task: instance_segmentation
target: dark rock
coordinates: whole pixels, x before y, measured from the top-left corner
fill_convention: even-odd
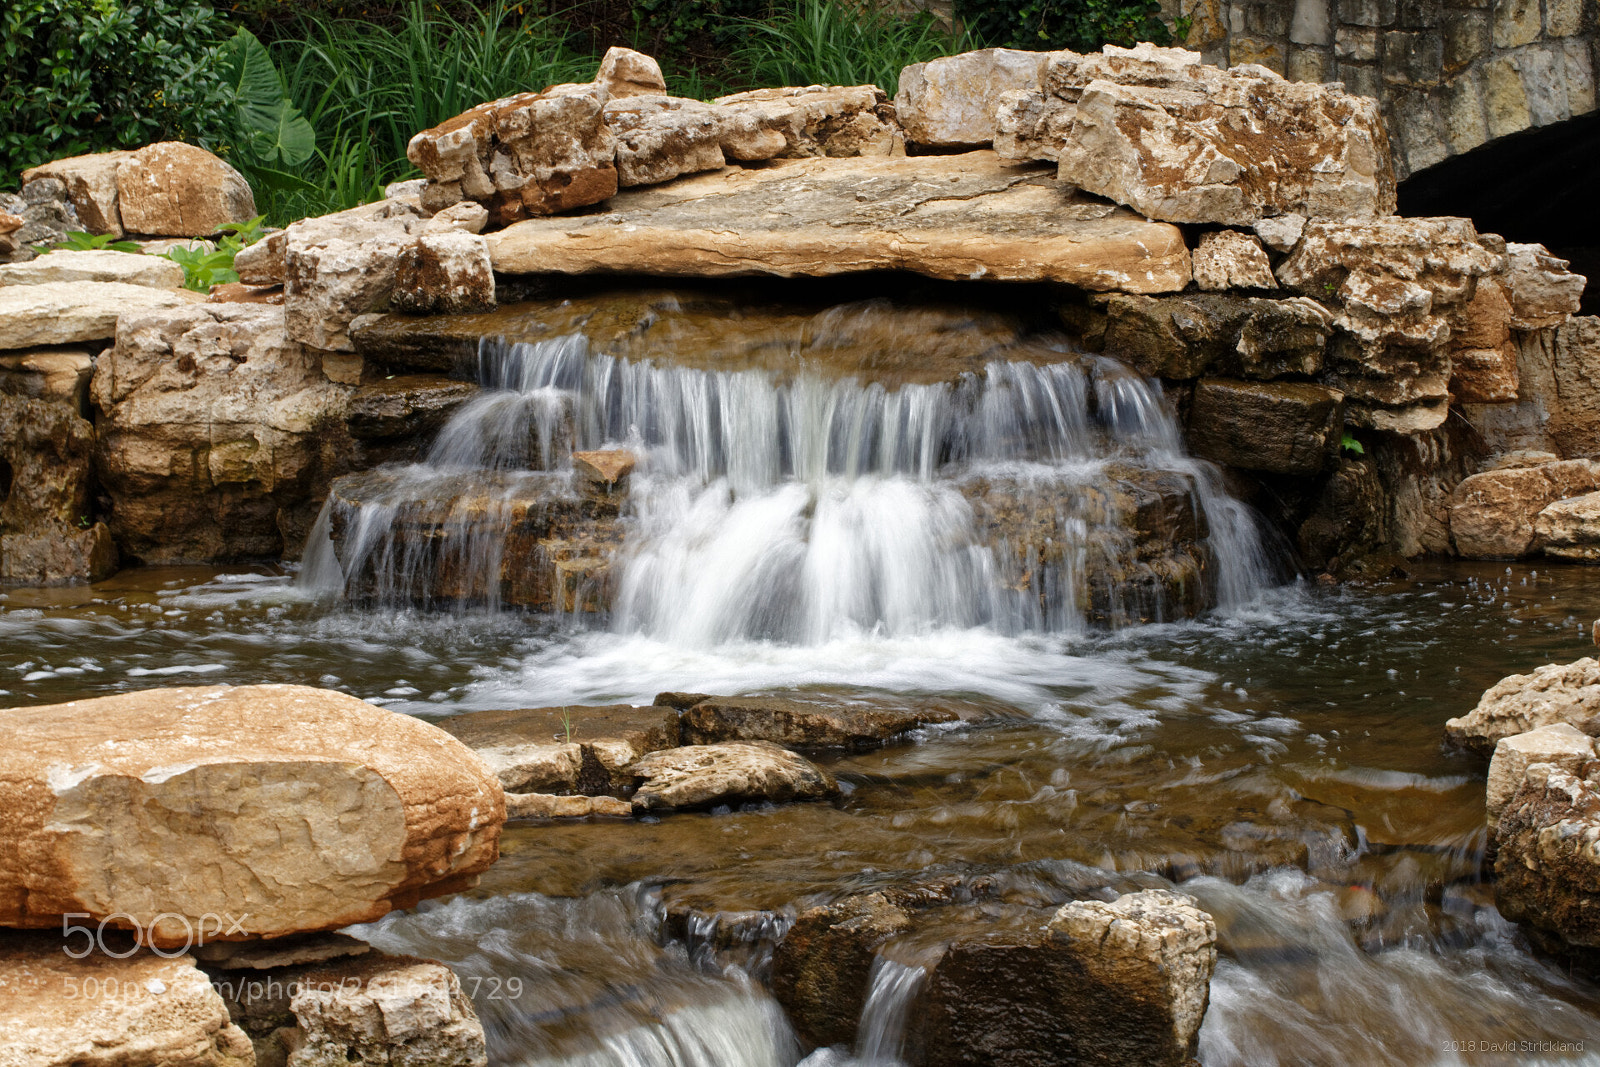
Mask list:
[[[1533,940],[1546,950],[1574,955],[1590,966],[1600,965],[1600,859],[1593,844],[1600,835],[1600,791],[1594,783],[1549,764],[1537,764],[1527,769],[1522,784],[1500,813],[1497,834],[1495,901],[1503,916],[1523,924]]]
[[[350,400],[347,421],[351,435],[359,439],[378,439],[420,435],[435,432],[458,407],[479,391],[479,386],[435,375],[405,375],[363,384]]]
[[[1374,461],[1364,457],[1342,456],[1315,496],[1310,513],[1299,526],[1296,538],[1298,551],[1307,564],[1338,576],[1344,565],[1365,556],[1388,541],[1391,500]]]
[[[92,519],[94,427],[67,403],[15,397],[0,392],[0,579],[38,584],[99,580],[116,570],[117,553],[108,528]]]
[[[715,699],[710,694],[679,692],[665,692],[655,695],[654,705],[674,708],[683,711],[706,700]]]
[[[900,709],[813,703],[778,697],[711,697],[689,708],[683,715],[684,742],[688,744],[704,744],[740,740],[756,740],[807,748],[859,747],[880,744],[921,725],[957,721],[957,715],[945,709]]]
[[[1120,294],[1092,302],[1103,309],[1103,325],[1093,322],[1097,312],[1066,317],[1067,325],[1094,346],[1130,363],[1147,376],[1178,380],[1195,378],[1207,373],[1259,379],[1320,373],[1331,328],[1331,316],[1319,305],[1308,299],[1272,299],[1220,293],[1153,297]]]
[[[880,893],[852,897],[802,912],[778,947],[773,962],[772,990],[805,1040],[820,1046],[852,1043],[868,993],[871,970],[878,948],[891,937],[905,932],[912,926],[912,915]]]
[[[1343,427],[1343,394],[1326,387],[1304,383],[1261,383],[1222,379],[1204,379],[1196,387],[1188,424],[1189,445],[1194,454],[1223,465],[1244,469],[1289,474],[1315,474],[1336,460]]]

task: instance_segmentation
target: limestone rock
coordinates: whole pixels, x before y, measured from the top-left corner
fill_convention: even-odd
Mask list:
[[[616,167],[618,184],[622,187],[656,184],[687,174],[722,168],[725,164],[722,142],[731,113],[714,105],[688,99],[660,95],[636,96],[608,103],[604,110],[605,122],[616,138]]]
[[[1064,147],[1071,137],[1077,110],[1075,106],[1064,107],[1054,98],[1037,89],[1008,91],[1000,94],[996,106],[993,145],[998,154],[1007,159],[1058,162]]]
[[[282,285],[285,280],[284,257],[288,239],[287,231],[279,231],[269,235],[237,252],[234,259],[234,269],[243,283],[254,285]]]
[[[714,103],[737,116],[734,128],[740,136],[724,138],[723,149],[730,158],[749,161],[771,158],[842,157],[903,155],[902,135],[886,96],[877,86],[815,86],[758,89],[717,98]]]
[[[532,793],[507,793],[508,818],[583,818],[600,816],[607,817],[631,817],[633,809],[629,801],[613,797],[579,795],[573,796]]]
[[[627,478],[635,468],[636,460],[632,452],[620,449],[573,452],[572,457],[575,471],[581,481],[608,490],[618,487],[625,487]]]
[[[93,372],[94,360],[89,350],[78,347],[44,347],[0,354],[0,393],[62,403],[75,412],[86,413],[87,388]]]
[[[1118,294],[1102,298],[1105,315],[1101,340],[1104,351],[1130,363],[1144,375],[1178,380],[1195,378],[1207,373],[1266,380],[1286,376],[1314,376],[1322,371],[1334,316],[1317,302],[1305,298],[1271,299],[1220,293],[1153,297]],[[1085,332],[1098,332],[1102,323],[1087,323]]]
[[[832,777],[804,758],[778,746],[763,742],[729,742],[720,744],[687,746],[654,753],[634,764],[630,772],[644,780],[632,798],[636,813],[698,808],[755,801],[782,802],[830,798],[839,790]]]
[[[1255,237],[1238,231],[1224,230],[1203,234],[1193,255],[1193,267],[1196,284],[1203,290],[1218,291],[1233,289],[1273,289],[1277,287],[1267,255]]]
[[[493,766],[507,790],[522,793],[602,793],[632,786],[634,777],[629,768],[648,753],[676,747],[680,742],[680,726],[675,708],[613,705],[497,710],[469,713],[442,720],[441,725],[474,749]]]
[[[1534,518],[1534,529],[1537,540],[1546,556],[1590,562],[1600,562],[1600,492],[1592,492],[1551,503]]]
[[[594,81],[603,91],[607,99],[614,100],[643,95],[665,94],[667,90],[660,66],[654,58],[629,48],[613,46],[604,55]]]
[[[8,236],[23,228],[26,224],[26,219],[21,216],[4,211],[0,211],[0,235]]]
[[[895,103],[896,115],[909,142],[940,147],[987,146],[995,140],[996,116],[1005,92],[1038,90],[1043,81],[1045,68],[1053,53],[994,48],[974,51],[907,66],[901,72]]]
[[[1077,199],[1036,168],[1005,165],[991,152],[976,152],[953,156],[798,160],[758,170],[730,169],[618,194],[609,211],[570,218],[529,220],[488,237],[495,270],[505,273],[579,273],[626,271],[689,276],[769,275],[829,275],[879,269],[903,269],[945,279],[1056,280],[1098,291],[1164,292],[1183,288],[1190,278],[1189,255],[1178,230],[1102,204]]]
[[[1600,712],[1600,662],[1588,657],[1570,664],[1553,664],[1538,668],[1530,674],[1509,676],[1488,689],[1470,714],[1447,721],[1445,728],[1446,739],[1488,757],[1500,740],[1559,723],[1569,724],[1592,736],[1600,732],[1600,724],[1589,721]]]
[[[1292,213],[1285,215],[1265,218],[1254,224],[1254,232],[1265,246],[1275,252],[1286,253],[1292,252],[1301,239],[1307,219],[1303,215]]]
[[[435,375],[398,375],[365,384],[358,389],[349,401],[347,421],[352,436],[361,439],[380,439],[419,436],[434,433],[454,411],[480,391],[479,385]]]
[[[114,336],[120,314],[180,307],[205,300],[203,295],[180,289],[165,290],[117,282],[58,281],[37,284],[0,286],[0,350],[108,339]]]
[[[63,913],[87,913],[89,923],[115,917],[110,926],[140,923],[143,938],[156,945],[192,944],[203,916],[218,924],[214,939],[281,936],[365,922],[428,897],[469,888],[496,857],[505,808],[500,786],[470,750],[437,728],[336,692],[299,686],[267,685],[152,690],[42,707],[8,709],[0,719],[0,743],[9,754],[0,794],[10,831],[0,845],[0,925],[59,928]]]
[[[348,335],[349,323],[355,316],[385,308],[394,292],[400,265],[414,246],[423,221],[418,212],[399,201],[387,200],[331,215],[294,222],[286,232],[283,259],[285,294],[285,321],[290,338],[321,350],[346,352],[354,350]]]
[[[1450,534],[1458,553],[1465,558],[1520,558],[1537,550],[1536,516],[1554,502],[1600,490],[1600,461],[1570,460],[1529,467],[1487,471],[1467,477],[1454,489],[1450,510]]]
[[[464,198],[479,202],[489,209],[490,225],[497,227],[532,216],[547,215],[603,201],[617,192],[616,140],[604,120],[605,88],[591,85],[561,85],[486,103],[413,137],[406,154],[432,182],[422,202],[437,209]]]
[[[25,171],[20,176],[25,185],[41,178],[53,178],[62,182],[72,202],[79,221],[88,233],[122,237],[124,232],[119,205],[117,177],[119,164],[133,156],[131,151],[111,151],[59,159]]]
[[[454,971],[439,962],[408,957],[375,954],[301,974],[289,1005],[298,1023],[297,1048],[288,1056],[287,1067],[347,1067],[352,1063],[379,1065],[443,1067],[487,1067],[485,1032]]]
[[[423,227],[424,232],[443,231],[461,231],[472,234],[480,234],[488,224],[488,211],[483,206],[471,201],[463,201],[435,213]]]
[[[1025,132],[1002,138],[1002,150],[1059,160],[1060,179],[1129,206],[1156,220],[1248,226],[1267,216],[1293,213],[1338,219],[1385,215],[1395,210],[1395,182],[1387,139],[1376,101],[1344,93],[1338,86],[1290,82],[1259,66],[1247,65],[1225,71],[1203,63],[1197,53],[1142,44],[1130,49],[1109,46],[1094,54],[1057,53],[1049,59],[1040,93],[1017,93],[1005,100],[1003,125]],[[1060,138],[1053,147],[1038,131],[1042,126]]]
[[[26,263],[0,265],[0,286],[66,282],[113,282],[162,289],[180,289],[184,281],[184,269],[173,261],[159,256],[139,255],[111,250],[62,251],[51,252]]]
[[[94,427],[78,414],[78,409],[63,404],[0,394],[0,459],[10,475],[5,497],[0,502],[0,579],[37,585],[99,580],[114,572],[118,556],[107,527],[92,520]]]
[[[821,704],[779,697],[710,697],[683,712],[684,743],[704,745],[727,741],[764,741],[782,745],[812,748],[873,746],[883,743],[922,725],[954,722],[958,718],[947,709],[880,708],[842,704]]]
[[[1519,788],[1501,811],[1497,835],[1495,902],[1502,915],[1522,923],[1546,949],[1600,950],[1600,832],[1600,789],[1591,782],[1547,763],[1530,765]]]
[[[1288,474],[1314,474],[1331,465],[1337,456],[1344,420],[1343,395],[1334,389],[1310,383],[1282,382],[1251,382],[1208,378],[1197,382],[1188,423],[1188,440],[1193,453],[1228,467]]]
[[[248,1036],[231,1022],[226,1005],[191,956],[180,954],[167,958],[146,951],[121,960],[98,952],[76,960],[65,953],[59,930],[49,934],[5,934],[0,947],[0,1067],[254,1067],[255,1061]]]
[[[1577,312],[1587,279],[1568,270],[1569,262],[1551,255],[1541,244],[1507,244],[1506,249],[1508,260],[1506,280],[1514,313],[1512,324],[1518,330],[1533,330],[1560,325]]]
[[[1584,777],[1590,764],[1596,757],[1594,740],[1566,722],[1557,722],[1501,739],[1495,745],[1487,776],[1486,793],[1487,820],[1491,831],[1496,830],[1501,812],[1520,787],[1527,769],[1534,764],[1551,764],[1580,778]]]
[[[495,775],[507,792],[560,794],[577,791],[583,766],[583,751],[580,745],[556,742],[530,743],[516,744],[482,744],[473,746],[474,750]]]
[[[201,237],[217,232],[224,224],[249,220],[257,214],[251,186],[237,170],[206,150],[179,142],[159,142],[137,150],[117,164],[118,205],[124,229],[137,234]]]
[[[1464,403],[1496,403],[1518,400],[1519,382],[1516,345],[1511,336],[1512,307],[1504,288],[1497,280],[1486,279],[1479,282],[1472,299],[1466,306],[1452,333],[1450,357],[1452,372],[1450,391],[1453,398]]]
[[[396,270],[391,304],[400,310],[418,314],[461,314],[487,310],[495,306],[495,281],[486,242],[479,235],[459,230],[422,232],[403,254]]]

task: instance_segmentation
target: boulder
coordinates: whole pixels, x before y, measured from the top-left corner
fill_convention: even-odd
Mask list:
[[[910,143],[948,148],[987,146],[995,140],[996,120],[1002,94],[1014,91],[1037,91],[1042,84],[1046,66],[1055,53],[990,48],[909,65],[901,71],[895,103],[896,116]]]
[[[954,713],[942,708],[887,708],[842,704],[822,704],[777,697],[710,697],[685,710],[682,721],[685,744],[706,745],[727,741],[763,741],[805,748],[860,747],[880,745],[922,725],[958,721]]]
[[[908,931],[913,923],[911,914],[880,892],[854,896],[801,911],[777,947],[773,958],[772,991],[803,1038],[817,1046],[851,1045],[855,1039],[862,1009],[868,998],[872,968],[880,947],[890,938]]]
[[[1551,503],[1534,517],[1534,531],[1539,545],[1546,556],[1588,562],[1600,562],[1600,492],[1592,492]]]
[[[38,585],[101,580],[115,571],[118,555],[107,526],[93,520],[93,455],[95,435],[93,426],[78,414],[78,409],[63,404],[0,394],[0,458],[10,475],[5,497],[0,498],[0,580]]]
[[[347,422],[351,435],[359,439],[384,439],[430,435],[437,431],[454,411],[481,391],[477,384],[435,375],[396,375],[361,385],[349,400]]]
[[[1549,950],[1573,950],[1592,959],[1600,944],[1600,790],[1595,783],[1550,764],[1540,763],[1528,767],[1521,785],[1501,811],[1497,831],[1495,903],[1502,915],[1523,925],[1537,943]]]
[[[94,368],[94,357],[86,347],[49,347],[8,352],[0,355],[0,393],[60,403],[81,414],[86,412],[87,392]]]
[[[667,90],[661,68],[654,58],[629,48],[613,46],[609,48],[603,57],[594,81],[602,90],[609,101],[644,95],[665,94]]]
[[[484,1028],[453,970],[439,962],[409,957],[373,954],[297,974],[289,1006],[298,1025],[286,1067],[348,1067],[349,1063],[410,1065],[433,1067],[487,1067],[487,1055]]]
[[[1143,44],[1128,49],[1109,46],[1094,54],[1054,53],[1048,61],[1041,90],[1006,93],[997,116],[997,147],[1012,158],[1057,159],[1060,179],[1130,207],[1151,218],[1177,222],[1249,226],[1266,217],[1292,213],[1337,219],[1386,215],[1395,209],[1395,183],[1387,137],[1376,100],[1345,94],[1339,86],[1290,82],[1258,65],[1243,65],[1227,71],[1205,64],[1198,53]]]
[[[0,286],[67,282],[114,282],[160,289],[178,289],[184,285],[184,270],[176,263],[163,257],[108,250],[62,251],[38,257],[30,262],[0,265]]]
[[[282,285],[285,280],[285,269],[284,258],[288,240],[287,231],[277,231],[238,251],[234,258],[234,268],[242,283],[253,285]]]
[[[403,252],[396,270],[391,303],[396,309],[416,314],[458,314],[482,311],[495,307],[495,282],[487,245],[482,237],[463,230],[425,231]]]
[[[873,270],[907,270],[939,278],[1060,281],[1097,291],[1165,292],[1180,289],[1190,280],[1189,255],[1178,229],[1073,196],[1036,167],[1006,165],[989,151],[950,156],[797,160],[761,169],[730,169],[618,194],[607,211],[575,217],[524,221],[488,238],[495,271],[512,274],[621,272],[716,277],[745,274],[817,276]]]
[[[115,335],[119,315],[182,307],[205,300],[204,295],[180,289],[159,289],[117,282],[60,281],[37,284],[0,286],[0,350],[108,339]]]
[[[82,951],[78,938],[64,943],[59,931],[48,934],[4,933],[0,943],[0,1063],[4,1067],[256,1067],[250,1040],[232,1021],[223,1000],[190,955],[141,952],[123,959],[96,952],[75,960],[63,950]]]
[[[174,310],[122,317],[116,345],[101,355],[91,391],[100,416],[97,462],[101,484],[110,502],[109,524],[123,552],[148,562],[276,558],[299,551],[332,476],[363,459],[342,431],[351,389],[331,383],[322,372],[322,359],[286,338],[283,307],[249,304],[202,304]]]
[[[885,93],[873,85],[847,86],[815,85],[758,89],[717,98],[714,103],[732,113],[738,138],[724,138],[723,150],[731,159],[754,161],[776,157],[788,158],[878,156],[904,155],[902,135]],[[754,132],[746,132],[748,123]]]
[[[0,792],[9,830],[0,847],[0,925],[60,928],[63,915],[83,915],[89,923],[135,929],[146,943],[165,946],[326,930],[376,919],[394,908],[470,887],[495,859],[505,811],[501,788],[480,760],[451,736],[417,719],[378,708],[344,694],[300,686],[266,685],[151,690],[48,706],[8,709],[0,718],[0,743],[9,754]]]
[[[422,203],[437,210],[466,198],[487,207],[492,227],[533,216],[548,215],[604,201],[617,191],[616,140],[604,120],[605,87],[593,85],[557,85],[538,93],[524,93],[484,104],[412,137],[406,155],[431,180]]]
[[[1486,787],[1486,812],[1490,832],[1496,831],[1501,812],[1522,784],[1526,771],[1534,764],[1549,764],[1583,779],[1596,756],[1594,740],[1567,722],[1557,722],[1523,733],[1501,738],[1495,745],[1488,771]]]
[[[424,219],[416,210],[397,200],[386,200],[343,212],[293,223],[287,230],[283,249],[284,319],[290,339],[322,350],[342,352],[354,351],[348,334],[349,324],[356,316],[386,308],[395,289],[401,264],[413,251]]]
[[[25,185],[41,178],[51,178],[62,182],[75,210],[78,220],[87,232],[122,237],[124,232],[119,205],[118,182],[118,166],[135,154],[130,151],[111,151],[60,159],[23,171],[20,179]]]
[[[507,791],[522,793],[604,793],[632,786],[635,777],[628,768],[649,753],[677,747],[680,742],[679,715],[674,708],[612,705],[497,710],[468,713],[441,720],[440,725],[477,751],[495,770]]]
[[[1510,675],[1487,690],[1471,713],[1447,721],[1444,732],[1449,741],[1489,757],[1500,740],[1564,722],[1591,736],[1600,735],[1600,721],[1590,721],[1600,714],[1600,662],[1586,657],[1570,664],[1548,664],[1527,675]]]
[[[839,793],[833,777],[804,758],[781,747],[764,742],[731,742],[709,745],[693,745],[652,753],[629,768],[642,782],[632,798],[634,812],[641,814],[751,802],[784,802],[831,798]]]
[[[1555,502],[1600,490],[1600,461],[1574,460],[1481,472],[1464,479],[1453,491],[1450,510],[1450,535],[1458,553],[1465,558],[1521,558],[1535,551],[1539,542],[1535,523],[1538,515]]]
[[[1208,372],[1241,378],[1268,380],[1285,376],[1312,376],[1321,372],[1334,316],[1317,302],[1306,298],[1270,299],[1220,293],[1153,297],[1118,294],[1099,299],[1105,318],[1087,325],[1086,332],[1099,333],[1099,348],[1129,363],[1147,376],[1182,380],[1196,378]]]
[[[226,224],[246,221],[257,215],[253,194],[247,181],[236,169],[206,150],[179,142],[158,142],[135,151],[117,163],[118,206],[123,227],[130,233],[157,235],[201,237],[217,232]]]
[[[1513,310],[1512,327],[1521,330],[1533,330],[1559,326],[1579,311],[1581,300],[1586,284],[1585,278],[1570,271],[1568,261],[1553,256],[1541,244],[1506,244],[1508,267],[1505,278]]]
[[[1233,289],[1273,289],[1277,287],[1269,259],[1259,241],[1252,235],[1233,230],[1222,230],[1203,234],[1192,257],[1195,282],[1201,290],[1218,291]]]
[[[1254,382],[1207,378],[1197,382],[1188,420],[1188,442],[1193,454],[1226,466],[1284,474],[1314,474],[1331,465],[1337,458],[1344,421],[1343,395],[1339,391],[1311,383],[1285,382]]]
[[[616,137],[617,182],[622,187],[655,184],[686,174],[723,168],[725,161],[722,142],[734,115],[727,109],[693,100],[662,95],[632,97],[608,103],[604,110],[605,122]],[[749,135],[756,133],[753,123],[747,123]]]

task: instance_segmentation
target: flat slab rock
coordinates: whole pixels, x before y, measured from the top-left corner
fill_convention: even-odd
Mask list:
[[[1076,193],[1053,179],[1048,167],[1005,162],[989,150],[947,156],[822,158],[783,161],[757,169],[732,167],[655,186],[624,191],[609,200],[607,211],[572,217],[528,219],[488,237],[494,269],[508,274],[636,272],[676,276],[820,276],[875,270],[906,270],[937,278],[1064,282],[1095,291],[1162,292],[1181,290],[1191,279],[1190,256],[1178,228]]]
[[[871,746],[883,743],[920,726],[958,721],[958,715],[946,709],[881,708],[840,704],[821,704],[780,697],[706,697],[685,709],[682,721],[684,743],[702,745],[728,741],[763,741],[805,748],[835,748]],[[663,694],[657,698],[658,703],[667,703],[683,694]]]
[[[177,307],[206,300],[205,295],[181,289],[159,289],[121,282],[79,281],[55,281],[36,284],[0,286],[0,349],[15,349],[113,338],[119,314]]]
[[[610,792],[633,784],[628,768],[647,753],[676,747],[680,742],[679,712],[671,707],[638,707],[630,705],[576,706],[493,710],[464,714],[440,721],[439,725],[475,750],[497,775],[506,791],[519,796],[573,793],[588,794]],[[561,811],[533,800],[522,800],[512,805],[517,818],[596,813],[569,805]]]
[[[644,780],[632,798],[635,814],[702,808],[755,801],[782,802],[822,799],[838,795],[835,779],[803,757],[771,743],[739,741],[707,745],[690,745],[651,754],[631,767],[632,774]]]
[[[74,251],[68,250],[55,251],[28,262],[0,265],[0,286],[29,285],[56,282],[117,282],[159,289],[177,289],[183,286],[185,276],[183,268],[177,263],[164,257],[131,253],[108,249]]]

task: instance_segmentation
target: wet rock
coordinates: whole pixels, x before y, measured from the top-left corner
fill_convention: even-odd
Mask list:
[[[824,799],[837,795],[838,787],[831,776],[802,757],[770,742],[738,742],[703,745],[689,745],[651,754],[633,765],[630,773],[643,780],[632,798],[634,811],[641,814],[758,801],[784,803],[793,801]]]
[[[508,818],[583,818],[599,816],[610,817],[631,817],[633,809],[629,801],[609,796],[557,795],[533,793],[507,793]]]
[[[284,258],[288,240],[287,231],[279,231],[269,235],[237,252],[234,259],[234,269],[243,283],[254,285],[283,285],[285,280],[285,269]]]
[[[10,831],[0,846],[0,925],[60,928],[62,914],[77,913],[112,927],[138,923],[145,942],[165,946],[189,944],[201,919],[220,926],[215,939],[270,937],[329,929],[375,919],[396,907],[470,887],[497,856],[504,805],[500,786],[472,751],[437,728],[339,693],[299,686],[270,685],[152,690],[49,706],[9,709],[0,718],[0,742],[11,755],[0,795]]]
[[[374,950],[370,945],[346,934],[336,933],[318,933],[260,941],[212,941],[194,948],[193,955],[207,968],[214,971],[262,971],[364,955]]]
[[[1266,253],[1255,236],[1232,230],[1223,230],[1203,234],[1193,255],[1194,280],[1201,290],[1218,291],[1233,289],[1275,289],[1277,285]]]
[[[714,103],[736,115],[732,128],[738,135],[724,138],[723,149],[728,158],[745,161],[779,158],[882,156],[904,155],[901,132],[885,93],[874,85],[846,86],[813,86],[758,89],[717,98]]]
[[[1592,736],[1600,733],[1600,722],[1591,722],[1600,712],[1600,662],[1588,657],[1569,664],[1549,664],[1528,674],[1508,676],[1487,690],[1471,713],[1448,721],[1445,728],[1446,739],[1488,757],[1500,740],[1551,725],[1565,722]]]
[[[1455,488],[1450,505],[1450,535],[1458,553],[1468,559],[1519,558],[1534,552],[1537,546],[1536,517],[1554,502],[1600,490],[1600,461],[1572,460],[1519,468],[1487,471],[1467,477]]]
[[[654,58],[629,48],[612,46],[604,54],[594,82],[603,89],[608,99],[614,100],[643,95],[666,94],[666,85],[659,65]]]
[[[805,1041],[820,1047],[853,1043],[861,1012],[868,996],[871,972],[880,945],[911,928],[912,915],[880,893],[855,896],[802,911],[779,944],[773,958],[772,991]]]
[[[67,404],[0,394],[0,460],[8,475],[4,498],[0,498],[0,580],[38,585],[100,580],[116,569],[117,553],[106,525],[93,521],[93,454],[95,435],[93,426]]]
[[[1318,488],[1309,510],[1299,522],[1296,532],[1296,546],[1307,565],[1337,578],[1344,576],[1347,570],[1365,569],[1367,559],[1382,546],[1390,543],[1392,496],[1385,487],[1374,459],[1341,454],[1326,479]]]
[[[117,163],[118,208],[124,229],[138,234],[202,237],[219,231],[225,224],[249,220],[258,214],[249,184],[237,170],[207,150],[178,142],[159,142],[139,149]]]
[[[201,294],[179,289],[166,290],[114,282],[59,282],[0,286],[0,350],[108,339],[115,334],[119,315],[181,307],[205,300]]]
[[[909,143],[943,147],[983,147],[995,141],[997,115],[1003,93],[1014,91],[1037,91],[1042,83],[1046,65],[1056,53],[996,48],[974,51],[907,66],[901,72],[894,110]]]
[[[97,952],[76,960],[64,952],[60,933],[28,935],[5,932],[0,935],[0,1030],[5,1036],[0,1062],[19,1067],[254,1067],[255,1061],[247,1034],[232,1023],[223,1000],[187,954],[165,958],[146,951],[121,959]]]
[[[119,205],[118,180],[118,166],[136,154],[130,151],[112,151],[60,159],[23,171],[21,177],[22,183],[27,184],[42,178],[52,178],[62,182],[73,204],[77,217],[87,232],[122,237],[124,232]]]
[[[1253,379],[1269,379],[1291,375],[1311,376],[1320,373],[1332,327],[1332,314],[1314,301],[1305,298],[1271,299],[1220,294],[1149,297],[1118,294],[1105,298],[1104,351],[1132,364],[1144,375],[1169,379],[1192,379],[1208,372]]]
[[[1600,790],[1591,782],[1552,765],[1542,763],[1530,765],[1519,788],[1501,811],[1497,831],[1495,902],[1504,917],[1520,923],[1545,949],[1574,951],[1591,959],[1600,947],[1600,849]]]
[[[423,222],[418,212],[399,201],[386,200],[343,212],[293,223],[286,232],[283,256],[286,328],[291,339],[321,350],[347,352],[354,350],[348,334],[349,324],[356,316],[386,308],[395,289],[401,261],[410,255]]]
[[[957,715],[945,709],[880,708],[834,704],[817,704],[792,699],[772,697],[711,697],[687,709],[682,716],[685,744],[706,745],[726,741],[767,741],[782,745],[810,748],[871,746],[881,744],[922,725],[957,721]]]
[[[614,449],[606,450],[573,452],[572,459],[575,471],[581,482],[597,491],[608,493],[614,490],[626,491],[628,477],[635,468],[636,460],[633,454],[627,450]]]
[[[520,219],[565,211],[603,201],[617,192],[616,139],[604,120],[605,87],[592,85],[557,85],[538,93],[523,93],[481,105],[411,138],[406,155],[431,180],[422,201],[436,211],[462,199],[475,200],[488,208],[491,226],[498,227]]]
[[[1521,786],[1528,768],[1534,764],[1550,764],[1579,778],[1584,778],[1596,754],[1594,740],[1567,722],[1556,722],[1524,733],[1502,738],[1496,743],[1489,767],[1486,788],[1486,812],[1490,832],[1496,831],[1502,810]]]
[[[901,269],[940,278],[1059,281],[1098,291],[1164,292],[1182,288],[1190,278],[1189,255],[1176,228],[1148,221],[1123,210],[1077,198],[1037,168],[1008,165],[987,151],[953,156],[798,160],[760,169],[731,169],[619,194],[608,211],[570,218],[527,220],[489,237],[495,270],[509,274],[638,271],[655,274],[717,277],[753,273],[787,277]]]
[[[441,720],[440,725],[474,749],[494,768],[507,791],[526,793],[602,793],[633,786],[634,776],[628,768],[649,753],[676,747],[680,742],[679,714],[675,708],[609,705],[496,710],[470,713]]]
[[[349,1063],[406,1065],[425,1064],[429,1067],[485,1067],[487,1059],[484,1029],[452,969],[433,960],[375,954],[299,974],[290,1006],[299,1029],[291,1039],[295,1047],[287,1059],[287,1067],[348,1067]]]
[[[1511,326],[1524,331],[1560,326],[1578,312],[1586,283],[1585,277],[1570,272],[1568,262],[1552,255],[1541,244],[1506,244],[1508,264],[1505,279],[1513,311]]]
[[[107,250],[77,251],[61,250],[27,262],[0,266],[0,285],[30,285],[58,282],[114,282],[160,289],[177,289],[183,286],[184,274],[181,266],[166,258]]]
[[[461,314],[487,310],[495,306],[495,281],[486,242],[475,234],[457,230],[422,232],[410,247],[403,251],[396,270],[391,304],[399,310],[416,314]]]
[[[481,390],[476,384],[434,375],[403,375],[370,382],[360,387],[349,400],[347,422],[352,436],[363,439],[412,437],[434,433],[455,410]]]
[[[1534,529],[1538,542],[1546,556],[1588,562],[1600,562],[1600,491],[1558,501],[1547,506],[1534,519]]]
[[[1196,385],[1188,423],[1188,441],[1194,454],[1220,464],[1243,469],[1289,474],[1314,474],[1335,462],[1343,426],[1343,394],[1333,389],[1308,383],[1239,381],[1207,378]]]
[[[1395,184],[1387,137],[1375,101],[1343,93],[1338,86],[1289,82],[1257,65],[1224,70],[1203,63],[1198,53],[1143,44],[1130,49],[1109,46],[1094,54],[1055,53],[1049,60],[1040,92],[1013,92],[1002,101],[997,125],[1013,132],[996,140],[1004,151],[1060,161],[1059,179],[1134,208],[1152,219],[1247,226],[1265,217],[1292,213],[1340,219],[1388,214],[1395,209]]]

